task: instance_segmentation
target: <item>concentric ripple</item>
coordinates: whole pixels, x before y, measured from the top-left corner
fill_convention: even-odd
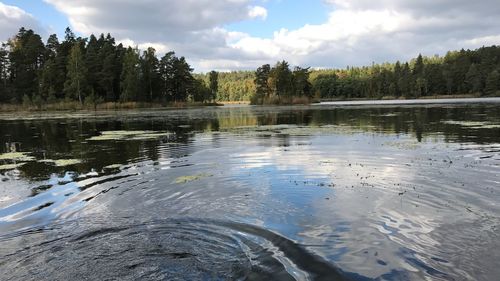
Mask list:
[[[310,253],[298,244],[278,234],[253,225],[232,222],[192,219],[175,219],[128,225],[124,222],[118,226],[107,226],[104,222],[69,221],[62,225],[55,225],[50,229],[41,229],[25,231],[22,249],[8,237],[0,238],[4,247],[1,252],[3,256],[1,265],[9,264],[9,268],[4,268],[3,275],[4,280],[20,279],[27,280],[53,279],[58,280],[81,279],[102,280],[110,279],[131,280],[153,279],[170,280],[210,280],[350,280],[349,274],[344,273],[319,257]]]

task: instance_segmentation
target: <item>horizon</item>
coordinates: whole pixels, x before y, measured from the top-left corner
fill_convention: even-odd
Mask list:
[[[143,49],[151,46],[161,54],[173,50],[180,56],[185,56],[197,73],[205,73],[211,70],[225,71],[253,70],[263,64],[284,60],[294,65],[308,66],[314,69],[344,69],[348,66],[357,67],[411,60],[420,54],[429,57],[463,49],[475,49],[500,43],[500,20],[497,16],[500,8],[495,6],[493,0],[482,0],[480,5],[463,1],[444,0],[436,4],[429,1],[403,1],[387,0],[381,5],[375,5],[369,1],[317,0],[305,2],[296,0],[242,1],[225,0],[215,1],[149,1],[147,5],[128,0],[119,3],[88,0],[80,0],[70,3],[60,0],[39,0],[29,2],[10,0],[0,2],[0,40],[4,42],[15,34],[23,26],[40,34],[45,41],[54,32],[61,39],[67,25],[78,35],[85,38],[92,34],[111,33],[118,43]]]

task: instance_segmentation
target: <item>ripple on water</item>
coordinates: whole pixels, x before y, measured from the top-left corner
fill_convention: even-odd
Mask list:
[[[365,280],[360,276],[342,272],[331,264],[312,254],[296,243],[278,234],[250,224],[222,221],[190,219],[171,219],[137,224],[115,222],[102,224],[96,221],[88,222],[81,221],[68,222],[63,225],[55,225],[50,229],[24,231],[22,240],[19,235],[11,237],[0,237],[3,247],[0,251],[3,257],[0,266],[6,279],[38,280],[42,279],[63,280],[86,279],[101,280],[110,278],[124,280],[151,279],[171,280],[175,279],[190,280],[204,280],[208,279],[225,280],[303,280],[310,278],[317,280]]]
[[[21,280],[48,279],[255,279],[329,279],[333,276],[365,280],[361,275],[382,280],[491,280],[498,276],[500,212],[498,124],[498,107],[476,108],[467,106],[461,109],[451,108],[320,108],[296,107],[248,108],[239,113],[232,110],[193,110],[103,117],[99,120],[29,121],[1,124],[11,134],[7,137],[0,134],[1,142],[22,141],[22,152],[0,156],[0,177],[0,269],[7,279]],[[486,123],[456,123],[468,119]],[[68,159],[61,162],[46,159]]]

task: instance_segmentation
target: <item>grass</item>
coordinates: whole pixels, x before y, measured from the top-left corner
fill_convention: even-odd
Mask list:
[[[135,109],[173,108],[181,108],[205,106],[222,106],[223,104],[212,102],[213,103],[193,102],[181,102],[159,103],[137,102],[108,102],[96,104],[87,104],[89,103],[81,104],[76,101],[59,101],[54,103],[48,103],[40,105],[28,104],[0,104],[0,111],[3,112],[30,111],[76,111],[80,110],[84,111],[95,110],[112,110]]]
[[[312,98],[305,96],[284,97],[276,96],[272,96],[270,97],[264,97],[263,100],[259,101],[253,101],[252,105],[253,104],[274,105],[306,105],[317,102],[314,98]]]
[[[238,105],[242,104],[245,105],[250,104],[250,101],[219,101],[220,104],[225,105]]]
[[[471,98],[479,98],[496,97],[500,97],[500,92],[496,95],[492,95],[470,94],[465,94],[443,95],[424,96],[418,97],[407,97],[409,98],[402,97],[390,96],[376,97],[354,98],[344,97],[340,97],[325,99],[320,100],[324,102],[331,101],[355,101],[378,100],[396,100],[419,99],[448,99]]]

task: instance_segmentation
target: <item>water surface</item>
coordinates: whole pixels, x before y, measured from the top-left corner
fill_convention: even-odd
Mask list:
[[[500,236],[500,103],[469,103],[459,104],[345,106],[333,105],[290,107],[242,107],[152,111],[109,112],[69,114],[35,114],[28,116],[0,115],[0,270],[3,280],[143,280],[235,280],[424,280],[494,280],[500,276]]]

